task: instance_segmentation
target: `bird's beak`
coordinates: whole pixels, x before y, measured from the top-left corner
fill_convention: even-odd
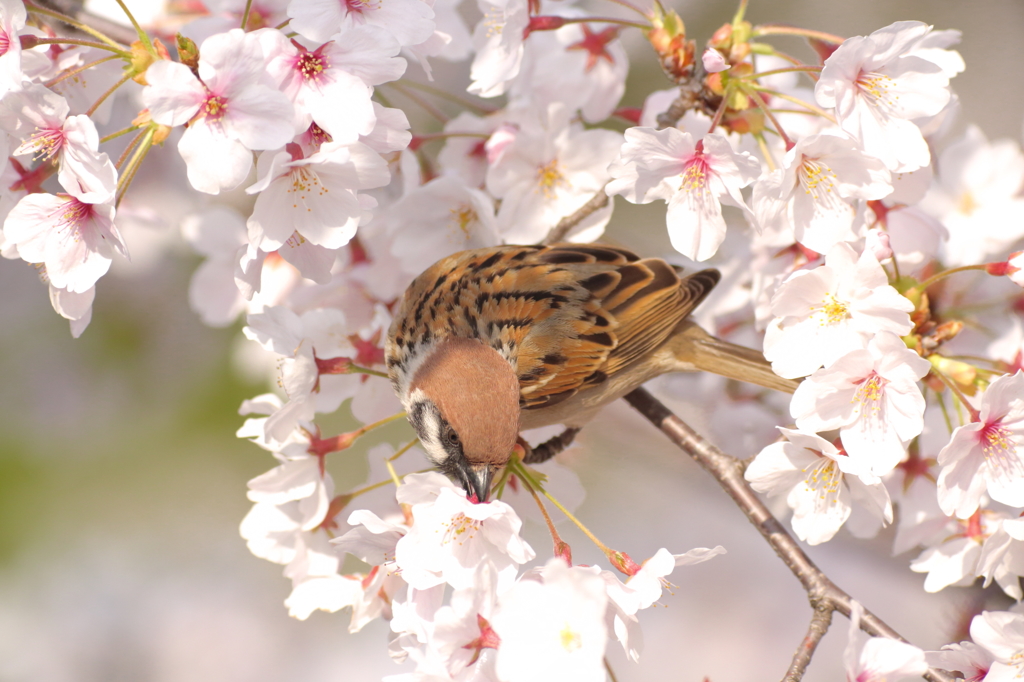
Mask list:
[[[492,482],[495,470],[495,466],[488,464],[472,464],[467,468],[465,485],[467,493],[471,498],[475,497],[477,502],[482,503],[488,501]]]

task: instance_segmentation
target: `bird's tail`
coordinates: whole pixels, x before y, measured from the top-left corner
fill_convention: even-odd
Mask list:
[[[783,378],[774,373],[770,364],[759,351],[718,339],[707,332],[690,320],[683,320],[666,346],[671,352],[676,364],[675,371],[707,371],[729,378],[792,394],[800,382]]]

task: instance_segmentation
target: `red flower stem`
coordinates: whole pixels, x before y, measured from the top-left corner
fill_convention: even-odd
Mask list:
[[[558,548],[566,544],[560,537],[546,508],[533,486],[526,478],[520,477],[524,485],[535,501],[538,506],[550,533],[553,541],[556,553],[558,553]]]

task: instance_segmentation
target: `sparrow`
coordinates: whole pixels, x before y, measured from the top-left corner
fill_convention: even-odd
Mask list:
[[[702,370],[792,393],[797,383],[775,375],[760,352],[716,339],[686,318],[721,279],[718,270],[707,269],[682,277],[666,260],[643,258],[628,250],[604,244],[565,244],[542,246],[501,246],[457,252],[435,263],[410,283],[396,311],[385,345],[385,360],[390,380],[430,461],[443,473],[463,486],[471,500],[486,502],[495,473],[507,464],[521,430],[562,423],[575,432],[604,405],[665,372]]]

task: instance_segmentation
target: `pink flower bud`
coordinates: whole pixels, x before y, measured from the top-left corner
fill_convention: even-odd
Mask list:
[[[1007,276],[1015,283],[1019,286],[1024,287],[1024,251],[1019,251],[1010,254],[1006,262],[990,263],[986,265],[986,272],[991,275],[998,276]]]
[[[713,48],[707,48],[702,56],[703,66],[708,73],[717,73],[726,70],[729,66],[720,52]]]
[[[872,252],[878,261],[882,261],[893,257],[893,252],[890,243],[890,239],[888,234],[879,230],[872,230],[867,233],[866,240],[866,249]]]

